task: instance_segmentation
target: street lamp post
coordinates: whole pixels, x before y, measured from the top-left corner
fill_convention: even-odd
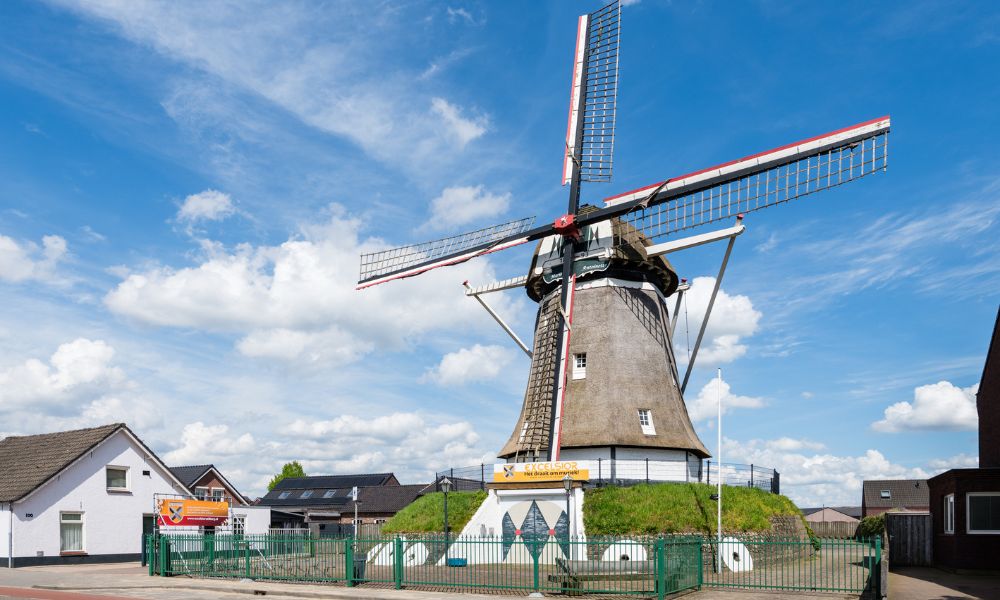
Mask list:
[[[573,554],[573,548],[572,543],[573,539],[572,532],[572,518],[570,510],[570,498],[572,489],[573,479],[568,473],[562,480],[566,496],[567,533],[571,559]]]
[[[439,484],[444,494],[444,522],[445,544],[445,567],[448,563],[448,552],[449,540],[448,507],[448,494],[452,487],[452,483],[448,478],[443,478]]]

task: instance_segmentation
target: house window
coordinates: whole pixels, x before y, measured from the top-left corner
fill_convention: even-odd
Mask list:
[[[655,428],[652,422],[651,413],[651,409],[639,409],[638,412],[639,421],[642,432],[646,435],[655,435]]]
[[[891,499],[891,495],[890,490],[881,490],[880,493],[880,498],[883,499]]]
[[[944,497],[944,533],[950,534],[954,533],[954,526],[955,516],[954,512],[955,508],[954,501],[954,494],[949,494]]]
[[[236,536],[245,536],[245,531],[246,515],[234,515],[232,523],[233,534]]]
[[[586,353],[573,354],[573,362],[572,379],[582,379],[586,377],[587,356]]]
[[[313,490],[306,490],[301,493],[300,498],[302,499],[306,499],[310,498],[313,494]]]
[[[214,488],[212,490],[211,497],[213,501],[224,501],[224,494],[225,493],[224,489]]]
[[[967,501],[967,534],[1000,534],[1000,492],[971,492],[966,495]]]
[[[279,494],[278,499],[286,499],[290,496],[290,492],[286,491],[284,491]]]
[[[60,552],[84,552],[83,533],[83,513],[75,512],[60,512]]]
[[[324,493],[323,498],[326,499],[331,498],[335,495],[336,491],[337,490],[328,490]]]
[[[106,487],[108,491],[128,491],[128,467],[106,466]]]

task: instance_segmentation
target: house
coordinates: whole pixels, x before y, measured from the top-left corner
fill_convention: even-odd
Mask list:
[[[221,473],[213,464],[174,467],[170,467],[171,472],[192,491],[196,498],[204,500],[227,501],[232,506],[248,506],[249,502]]]
[[[996,569],[1000,548],[1000,330],[1000,310],[998,312],[977,395],[977,408],[979,419],[979,468],[952,469],[929,479],[933,556],[934,565],[955,569]]]
[[[862,500],[862,517],[875,516],[889,511],[902,509],[910,511],[916,511],[927,512],[929,507],[929,500],[927,480],[906,479],[904,480],[867,480],[863,481]]]
[[[85,429],[25,436],[10,436],[0,441],[0,548],[7,567],[66,563],[136,561],[142,556],[144,534],[154,531],[155,495],[187,495],[189,490],[123,422]]]
[[[806,522],[810,523],[837,522],[854,523],[858,523],[862,515],[862,511],[861,507],[823,507],[821,508],[808,508],[800,509]]]
[[[276,511],[301,515],[306,523],[319,523],[325,525],[349,525],[354,521],[355,504],[350,496],[353,488],[358,487],[357,517],[359,523],[382,523],[431,489],[431,485],[401,485],[393,473],[366,474],[288,478],[281,481],[259,501],[259,506],[267,506]],[[339,528],[328,528],[339,532]]]

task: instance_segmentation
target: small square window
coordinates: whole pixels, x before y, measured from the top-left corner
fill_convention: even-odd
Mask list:
[[[881,490],[880,493],[880,498],[885,499],[891,499],[891,495],[890,490]]]
[[[336,494],[336,490],[328,490],[323,494],[323,498],[326,499],[331,498]]]
[[[300,498],[302,499],[306,499],[310,498],[313,494],[313,490],[306,490],[301,493]]]
[[[195,497],[200,500],[207,500],[210,495],[210,489],[207,487],[195,487]]]
[[[220,489],[216,488],[217,489],[212,489],[211,497],[213,501],[222,501],[224,498],[224,489]]]
[[[286,499],[290,496],[290,492],[286,491],[284,491],[279,494],[278,499]]]
[[[578,353],[573,355],[572,378],[575,379],[582,379],[586,377],[587,357],[586,353]]]
[[[128,467],[122,467],[106,466],[106,486],[109,491],[128,491]]]
[[[643,433],[646,435],[655,435],[655,428],[652,421],[650,409],[639,409],[638,411],[639,423]]]

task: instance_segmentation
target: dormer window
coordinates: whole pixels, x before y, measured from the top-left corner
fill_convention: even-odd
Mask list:
[[[639,422],[642,432],[646,435],[656,435],[655,428],[653,424],[650,409],[639,409],[638,412]]]
[[[573,355],[573,362],[572,379],[583,379],[586,377],[587,357],[586,353],[578,353]]]

